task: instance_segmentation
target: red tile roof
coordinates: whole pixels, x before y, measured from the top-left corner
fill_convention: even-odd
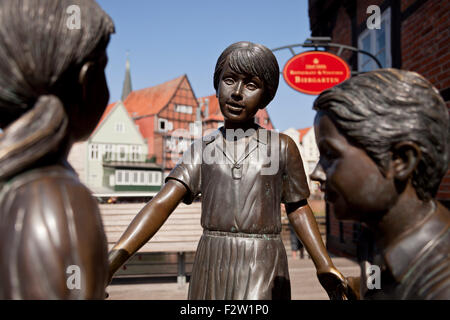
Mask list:
[[[303,138],[309,131],[312,127],[306,127],[308,128],[298,129],[299,134],[300,134],[299,138],[299,142],[302,142]]]
[[[134,91],[131,92],[125,100],[124,104],[130,115],[134,117],[157,114],[167,105],[181,83],[186,76],[186,74],[177,78],[155,86]]]

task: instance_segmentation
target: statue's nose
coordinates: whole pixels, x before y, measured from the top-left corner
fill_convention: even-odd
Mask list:
[[[312,173],[310,175],[310,179],[316,181],[323,183],[326,181],[326,175],[320,163],[320,161],[316,166]]]
[[[241,81],[237,81],[235,85],[234,89],[232,93],[232,98],[237,101],[238,101],[242,100],[243,96],[242,97],[243,82]]]

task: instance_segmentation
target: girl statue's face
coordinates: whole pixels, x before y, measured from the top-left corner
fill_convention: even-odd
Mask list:
[[[259,109],[265,107],[263,103],[265,90],[263,81],[259,77],[246,74],[240,74],[235,72],[226,64],[222,72],[217,92],[220,108],[225,120],[235,123],[245,123],[253,120],[255,115]]]

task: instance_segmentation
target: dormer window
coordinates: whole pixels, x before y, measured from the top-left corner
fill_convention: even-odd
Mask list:
[[[192,106],[182,105],[175,105],[175,112],[190,114],[192,114],[193,110]]]

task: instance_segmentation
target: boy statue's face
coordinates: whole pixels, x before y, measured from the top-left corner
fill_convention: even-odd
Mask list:
[[[321,183],[321,188],[325,193],[325,200],[333,206],[336,217],[342,220],[349,220],[366,222],[380,219],[379,213],[384,212],[395,203],[397,195],[393,174],[388,173],[385,177],[380,171],[377,165],[367,154],[364,150],[350,143],[347,139],[337,128],[327,113],[319,112],[315,118],[314,126],[316,138],[320,153],[320,161],[316,168],[311,175],[311,179]]]
[[[221,111],[226,121],[227,120],[236,123],[245,123],[253,120],[254,117],[258,110],[265,107],[263,103],[265,90],[263,81],[259,77],[246,74],[240,74],[235,72],[226,64],[222,72],[218,87],[217,94]]]

